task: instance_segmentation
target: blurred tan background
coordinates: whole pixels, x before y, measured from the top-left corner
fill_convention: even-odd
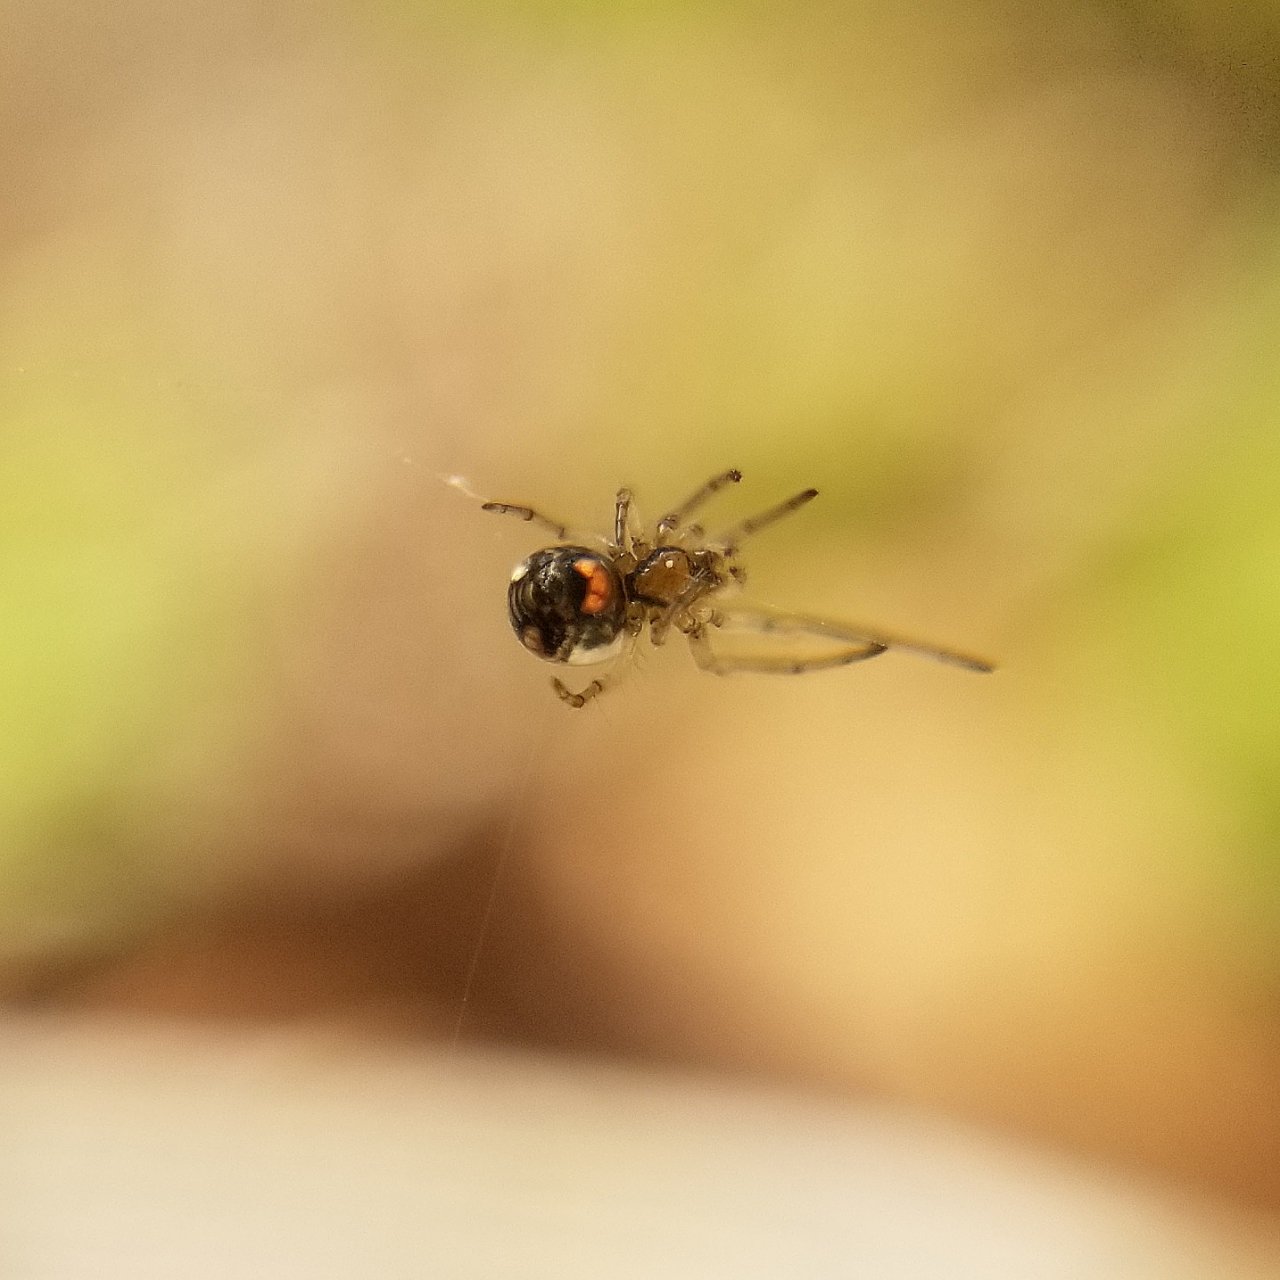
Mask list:
[[[916,6],[540,3],[75,7],[49,1],[8,7],[1,53],[5,189],[0,204],[0,421],[5,621],[0,628],[0,982],[12,1035],[88,1036],[152,1071],[138,1021],[251,1037],[298,1024],[337,1027],[380,1063],[475,1042],[677,1071],[920,1112],[1209,1205],[1280,1211],[1280,14],[1269,4],[932,4]],[[715,509],[729,523],[812,483],[821,499],[749,548],[751,599],[872,623],[992,655],[1002,670],[989,680],[901,656],[801,679],[704,677],[675,641],[588,711],[566,712],[507,628],[505,580],[538,533],[488,516],[443,478],[601,530],[623,482],[650,516],[726,465],[747,476]]]

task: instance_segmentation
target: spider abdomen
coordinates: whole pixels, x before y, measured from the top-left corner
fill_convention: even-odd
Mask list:
[[[615,655],[621,643],[627,608],[626,588],[620,575],[609,559],[583,546],[563,545],[541,549],[519,564],[512,576],[508,594],[509,617],[514,631],[526,649],[547,660],[575,665],[601,662]]]

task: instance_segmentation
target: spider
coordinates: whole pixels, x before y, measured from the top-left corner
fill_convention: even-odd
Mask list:
[[[741,472],[733,468],[710,479],[643,534],[636,529],[630,489],[617,490],[611,539],[595,535],[571,537],[567,527],[527,506],[485,501],[482,510],[515,516],[550,531],[558,541],[535,552],[515,566],[508,591],[509,619],[523,647],[545,660],[568,665],[599,664],[629,655],[647,624],[652,645],[661,646],[673,628],[685,636],[698,667],[716,674],[739,672],[799,673],[835,667],[870,658],[892,649],[919,654],[977,672],[992,672],[992,665],[976,657],[850,625],[721,599],[746,578],[737,556],[741,542],[809,503],[819,492],[811,487],[711,538],[691,517],[720,490],[741,480]],[[558,697],[570,707],[581,708],[616,681],[618,665],[574,693],[557,677],[551,682]],[[748,642],[735,651],[733,640]]]

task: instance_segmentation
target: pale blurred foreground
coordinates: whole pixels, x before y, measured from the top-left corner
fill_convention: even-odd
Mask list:
[[[838,1107],[702,1078],[553,1063],[516,1055],[370,1050],[329,1035],[150,1031],[56,1019],[8,1019],[0,1028],[0,1168],[0,1270],[7,1280],[96,1277],[106,1280],[347,1280],[352,1277],[553,1280],[855,1278],[900,1280],[1255,1280],[1280,1274],[1280,1239],[1235,1216],[1133,1189],[1068,1161],[1052,1161],[1013,1144],[876,1106]]]

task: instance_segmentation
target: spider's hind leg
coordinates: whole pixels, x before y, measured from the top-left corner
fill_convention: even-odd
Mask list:
[[[604,677],[598,677],[579,692],[572,692],[558,677],[552,679],[552,686],[555,692],[562,702],[572,708],[581,708],[605,691],[614,681]]]
[[[614,545],[624,552],[630,549],[630,534],[628,524],[633,495],[629,489],[624,487],[618,490],[615,498]]]
[[[640,527],[632,492],[628,487],[622,487],[616,492],[615,500],[613,534],[613,548],[623,558],[629,558],[630,568],[649,553],[650,547]]]
[[[626,623],[626,637],[622,651],[608,661],[602,674],[598,675],[579,691],[573,691],[558,677],[552,677],[552,686],[558,698],[571,708],[581,708],[618,684],[632,665],[635,654],[637,637],[643,624],[643,612],[637,608],[629,611]]]

